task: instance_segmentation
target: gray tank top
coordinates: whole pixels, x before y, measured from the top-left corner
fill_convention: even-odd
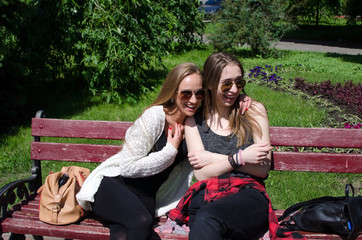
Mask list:
[[[202,111],[199,109],[195,115],[195,121],[201,137],[205,150],[216,153],[227,155],[236,153],[240,149],[244,149],[249,146],[253,144],[252,136],[248,135],[248,140],[241,147],[237,148],[237,142],[238,140],[236,135],[232,134],[225,136],[219,135],[214,132],[206,125],[206,121],[204,121],[202,115]]]

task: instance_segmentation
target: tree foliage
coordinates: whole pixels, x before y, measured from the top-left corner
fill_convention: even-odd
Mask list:
[[[90,83],[90,90],[95,94],[99,93],[107,97],[108,101],[112,99],[122,100],[122,95],[131,96],[135,93],[135,89],[140,90],[140,86],[145,86],[145,80],[144,70],[162,62],[162,57],[180,47],[197,41],[193,33],[202,28],[201,19],[198,15],[196,3],[191,1],[160,1],[140,0],[121,1],[103,1],[91,0],[85,6],[82,27],[82,42],[77,43],[77,48],[84,53],[83,64],[88,69],[84,74]]]
[[[234,50],[238,47],[247,44],[250,46],[253,53],[263,56],[269,55],[273,50],[272,43],[280,40],[284,33],[294,28],[294,25],[290,22],[285,14],[285,7],[281,1],[275,0],[253,1],[255,0],[226,0],[221,11],[216,16],[213,20],[217,25],[215,32],[210,38],[215,49],[218,50],[224,50],[229,49]]]
[[[342,14],[343,11],[342,6],[342,0],[288,0],[288,14],[293,17],[293,21],[300,23],[304,22],[309,23],[314,23],[317,27],[321,20],[326,18],[333,17],[336,15]]]
[[[362,5],[360,0],[346,0],[345,11],[345,12],[347,16],[347,25],[357,25],[357,18],[359,17],[360,22],[361,21],[362,11]]]
[[[18,118],[23,109],[28,109],[34,102],[39,92],[63,92],[70,89],[86,89],[92,93],[101,95],[109,101],[131,101],[148,88],[144,72],[155,66],[162,66],[162,57],[170,53],[184,49],[192,44],[198,43],[203,26],[202,20],[197,8],[199,4],[197,0],[171,0],[167,1],[157,0],[121,0],[115,1],[93,0],[88,1],[60,0],[0,0],[0,78],[7,80],[0,91],[0,99],[2,103],[0,110],[0,116],[11,115]]]

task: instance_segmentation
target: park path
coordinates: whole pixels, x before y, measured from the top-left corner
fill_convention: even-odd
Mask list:
[[[284,39],[274,45],[277,49],[292,50],[305,51],[324,52],[353,55],[362,55],[362,43],[358,42],[341,42],[333,41],[335,42],[329,41],[318,41],[298,40],[288,39]]]
[[[362,42],[357,42],[335,41],[322,41],[306,40],[286,39],[282,39],[282,40],[273,44],[277,49],[288,50],[306,51],[321,52],[335,53],[339,54],[356,55],[362,55]],[[203,35],[203,40],[206,44],[209,42],[207,34]]]

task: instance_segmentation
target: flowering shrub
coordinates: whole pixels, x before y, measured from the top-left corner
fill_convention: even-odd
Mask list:
[[[359,123],[355,125],[351,124],[348,122],[346,122],[344,128],[352,129],[350,128],[358,129],[362,128],[362,124]]]
[[[346,81],[344,86],[340,83],[335,84],[337,85],[332,85],[331,81],[329,80],[319,83],[312,84],[306,83],[304,79],[296,77],[294,86],[295,88],[309,93],[315,95],[320,95],[334,101],[340,105],[344,105],[356,112],[357,116],[358,115],[362,114],[362,84],[359,83],[355,85],[352,81]]]
[[[277,76],[277,73],[283,71],[283,67],[282,65],[278,65],[274,67],[273,67],[270,65],[265,65],[265,67],[257,66],[256,66],[248,71],[250,72],[248,76],[250,78],[259,79],[268,83],[269,82],[274,83],[278,85],[283,79],[281,76]],[[289,81],[294,81],[291,79],[289,79]]]
[[[329,100],[339,107],[343,106],[354,112],[357,116],[362,114],[362,83],[355,84],[351,81],[346,81],[344,85],[340,83],[333,85],[330,80],[318,83],[308,83],[303,79],[297,76],[295,80],[289,79],[289,81],[285,81],[278,73],[287,71],[282,65],[277,65],[274,67],[270,65],[266,65],[264,66],[256,66],[249,70],[248,77],[260,83],[267,83],[269,87],[271,87],[285,91],[295,92],[295,90],[299,90],[306,94],[313,95],[318,95],[328,99]],[[358,129],[362,127],[362,123],[352,123],[348,122],[344,124],[344,128]],[[299,71],[299,70],[305,68],[299,63],[295,70]],[[345,119],[345,121],[352,121],[349,119]],[[294,86],[290,83],[294,82]],[[355,118],[352,122],[355,122]]]

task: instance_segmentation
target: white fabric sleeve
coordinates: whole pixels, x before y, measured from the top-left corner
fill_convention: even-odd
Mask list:
[[[134,124],[127,132],[125,138],[125,143],[123,144],[123,148],[118,155],[120,162],[120,171],[122,176],[135,178],[140,177],[147,177],[161,172],[172,164],[178,151],[172,144],[168,143],[161,150],[150,153],[150,151],[164,131],[165,121],[165,115],[161,106],[157,106],[148,109],[136,120]]]

